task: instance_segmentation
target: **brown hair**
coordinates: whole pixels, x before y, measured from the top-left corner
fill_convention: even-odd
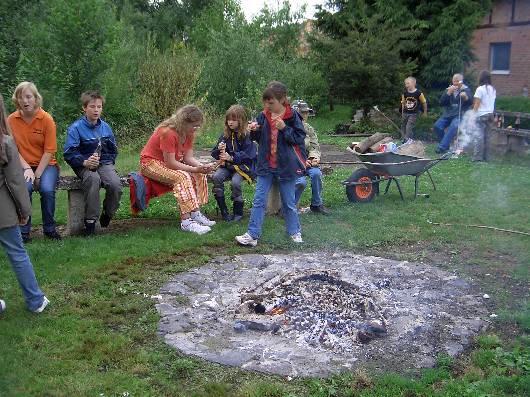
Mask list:
[[[263,93],[262,98],[264,100],[275,99],[284,104],[288,103],[287,96],[287,89],[286,85],[281,82],[277,81],[271,81],[267,86]]]
[[[226,139],[230,138],[231,132],[227,122],[230,120],[237,120],[238,124],[237,131],[237,138],[240,139],[245,137],[248,133],[248,119],[245,110],[242,106],[238,105],[232,105],[227,111],[225,116],[224,131],[223,137]]]
[[[3,96],[0,93],[0,164],[5,164],[8,162],[6,150],[5,145],[5,140],[4,135],[11,135],[9,126],[7,123],[7,115],[5,109]]]
[[[89,101],[90,102],[93,100],[100,99],[104,105],[105,101],[105,98],[97,91],[86,91],[81,94],[80,100],[84,108],[88,105]]]
[[[175,114],[160,123],[157,127],[157,129],[161,127],[168,127],[175,130],[182,142],[186,139],[186,135],[184,131],[186,125],[192,123],[200,121],[202,123],[204,119],[202,111],[195,105],[185,105],[177,110]]]
[[[37,108],[41,107],[43,99],[36,86],[33,82],[24,81],[18,84],[12,96],[12,101],[17,110],[20,110],[19,99],[21,99],[22,93],[25,89],[29,89],[35,97],[35,103]]]

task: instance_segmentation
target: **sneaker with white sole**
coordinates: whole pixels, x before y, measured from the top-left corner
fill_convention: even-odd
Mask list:
[[[43,301],[40,307],[32,311],[35,313],[42,313],[47,306],[50,302],[47,298],[48,297],[44,297]]]
[[[235,239],[240,245],[251,246],[256,246],[259,240],[255,239],[247,233],[244,234],[239,236],[234,237],[236,238]]]
[[[6,307],[5,301],[0,299],[0,313],[3,313],[1,312],[5,311]]]
[[[210,220],[199,211],[197,211],[191,213],[191,219],[200,224],[201,225],[210,227],[215,225],[217,223],[214,221]]]
[[[296,233],[292,235],[291,234],[291,238],[293,242],[298,243],[303,243],[303,241],[301,233]]]
[[[211,229],[210,227],[203,225],[202,225],[194,220],[188,219],[181,222],[181,228],[183,231],[187,231],[195,233],[201,235],[209,232]]]

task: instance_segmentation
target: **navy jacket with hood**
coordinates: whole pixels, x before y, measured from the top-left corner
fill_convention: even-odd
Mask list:
[[[71,124],[68,129],[66,140],[64,147],[64,160],[76,171],[83,167],[83,162],[96,152],[99,142],[101,142],[100,164],[115,164],[115,160],[118,152],[115,138],[111,128],[107,123],[100,118],[94,125],[89,122],[85,115]]]
[[[211,156],[219,161],[220,151],[218,148],[219,143],[224,142],[226,145],[226,152],[233,157],[234,162],[226,162],[224,167],[239,173],[244,178],[249,182],[255,179],[256,173],[256,162],[257,152],[256,147],[248,135],[242,139],[238,139],[236,131],[231,131],[231,135],[230,138],[225,138],[223,133],[220,137],[217,143],[211,152]]]
[[[457,90],[451,95],[447,94],[447,90],[441,95],[440,100],[440,105],[444,107],[443,117],[451,118],[452,117],[457,117],[459,113],[459,108],[461,105],[460,114],[463,117],[464,112],[468,110],[471,106],[473,102],[473,96],[470,89],[467,85],[463,84],[461,88]],[[461,101],[459,95],[464,91],[468,99],[464,101],[463,98]]]
[[[280,179],[290,180],[298,177],[304,175],[307,156],[305,149],[305,138],[306,134],[303,124],[302,117],[294,110],[288,107],[286,113],[287,118],[282,119],[286,125],[284,129],[278,131],[277,144],[277,166],[276,171]],[[270,140],[271,131],[269,121],[263,111],[257,118],[257,122],[260,127],[255,131],[251,131],[251,139],[255,140],[258,144],[257,168],[256,175],[268,175],[273,171],[270,166],[268,158],[271,143]]]

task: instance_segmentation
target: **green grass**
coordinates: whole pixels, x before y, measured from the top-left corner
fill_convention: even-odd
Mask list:
[[[464,158],[442,163],[431,171],[439,189],[432,193],[425,179],[421,189],[432,194],[429,199],[412,200],[413,178],[401,178],[406,198],[402,203],[394,187],[387,196],[377,197],[372,203],[363,205],[348,203],[341,182],[349,176],[351,169],[341,168],[325,178],[324,202],[334,211],[328,218],[307,214],[301,217],[305,244],[301,247],[290,244],[283,231],[283,222],[276,218],[266,218],[263,237],[256,251],[263,253],[296,250],[345,250],[406,260],[428,262],[448,270],[473,277],[475,284],[491,296],[492,308],[498,315],[489,334],[479,337],[473,349],[458,359],[440,357],[436,368],[410,373],[377,373],[366,369],[322,379],[295,379],[290,381],[277,377],[245,372],[185,356],[170,348],[156,335],[158,317],[151,297],[174,274],[202,264],[214,255],[228,255],[250,252],[233,244],[233,236],[245,231],[247,218],[242,224],[218,224],[212,233],[200,237],[181,232],[173,198],[169,195],[156,199],[141,217],[151,219],[118,233],[101,235],[91,239],[72,237],[57,243],[37,238],[28,247],[40,285],[53,303],[44,314],[37,316],[26,312],[17,282],[5,257],[0,262],[0,296],[7,301],[8,309],[0,318],[0,396],[159,396],[286,396],[456,396],[527,396],[530,392],[529,281],[530,237],[471,228],[434,226],[428,222],[480,224],[530,232],[530,210],[528,184],[530,168],[520,159],[486,164],[475,164]],[[311,122],[322,130],[347,114],[346,108],[338,107],[336,112]],[[132,152],[123,151],[117,169],[128,172],[138,162]],[[58,195],[57,220],[63,225],[66,221],[66,195],[62,192]],[[128,193],[126,189],[118,218],[128,218]],[[39,224],[38,196],[34,196],[34,223]],[[250,206],[252,187],[245,184],[246,209]],[[205,211],[215,217],[215,205],[209,202]],[[303,204],[309,204],[309,188],[301,199]]]

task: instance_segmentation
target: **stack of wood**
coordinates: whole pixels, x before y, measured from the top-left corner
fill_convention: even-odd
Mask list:
[[[352,142],[348,148],[348,149],[355,154],[373,153],[378,152],[381,145],[393,142],[393,138],[389,134],[383,133],[376,133],[371,136],[359,142]],[[421,141],[412,141],[412,142],[399,146],[397,152],[398,154],[409,155],[419,157],[425,157],[425,147]]]

